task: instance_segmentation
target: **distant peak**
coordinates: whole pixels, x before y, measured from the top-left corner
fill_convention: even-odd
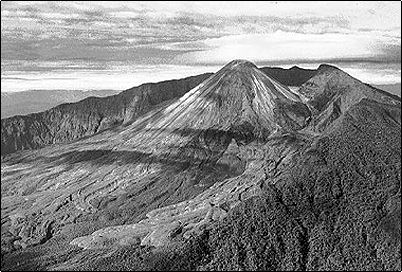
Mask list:
[[[301,70],[303,69],[297,66],[293,66],[289,69],[292,70]]]
[[[224,68],[229,69],[234,69],[251,68],[257,68],[257,66],[253,63],[247,60],[239,59],[235,60],[234,60],[225,65]]]
[[[335,66],[328,64],[322,64],[318,67],[318,71],[326,71],[337,70],[341,70]]]

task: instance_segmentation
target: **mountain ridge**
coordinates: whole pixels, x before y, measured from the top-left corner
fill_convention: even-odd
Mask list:
[[[64,103],[74,103],[88,97],[101,97],[110,96],[122,92],[118,90],[97,90],[92,91],[74,90],[32,90],[28,91],[6,93],[2,92],[1,95],[2,98],[1,103],[1,119],[20,115],[20,116],[44,111]]]
[[[127,90],[118,95],[111,96],[105,99],[91,98],[77,102],[78,104],[67,103],[41,113],[31,114],[24,116],[15,116],[1,120],[2,126],[2,141],[1,154],[5,155],[23,149],[35,149],[50,144],[66,142],[88,136],[103,130],[112,128],[124,124],[146,112],[159,103],[182,95],[208,77],[213,74],[207,73],[187,78],[157,83],[147,83]],[[288,86],[307,82],[316,72],[338,68],[324,63],[316,70],[304,69],[294,66],[289,69],[264,67],[259,69],[276,80]],[[100,102],[104,103],[98,110],[96,105]],[[73,116],[80,111],[78,119]],[[119,109],[109,110],[118,105]],[[393,99],[401,99],[393,95]],[[315,103],[320,103],[318,97]],[[142,100],[140,104],[136,99]],[[110,99],[110,103],[105,101]],[[19,136],[15,135],[17,131]]]
[[[292,91],[248,62],[235,60],[178,98],[162,102],[133,121],[72,142],[51,145],[35,150],[18,152],[2,157],[2,268],[27,269],[34,267],[57,270],[91,269],[170,270],[184,269],[193,270],[326,270],[399,269],[400,265],[400,160],[401,115],[400,101],[375,90],[341,71],[323,66],[321,72],[307,80],[299,92]]]
[[[127,90],[106,99],[115,99],[107,105],[105,105],[94,111],[94,105],[106,100],[105,99],[89,98],[76,102],[79,104],[66,103],[44,112],[32,114],[25,116],[15,116],[1,120],[2,126],[2,139],[1,154],[4,155],[23,149],[34,149],[51,144],[65,142],[78,139],[85,136],[93,135],[101,130],[111,128],[123,123],[128,122],[131,118],[129,112],[124,112],[125,108],[129,111],[134,111],[134,118],[148,111],[150,106],[155,105],[166,100],[179,97],[212,74],[208,73],[177,80],[165,81],[158,83],[147,83]],[[70,117],[69,108],[72,114],[78,111],[82,117],[74,120]],[[115,104],[121,108],[103,114],[100,112],[114,107]],[[128,102],[133,99],[133,103],[142,105],[138,108],[130,106]],[[266,72],[272,70],[276,70],[276,68],[261,68]],[[145,99],[141,103],[134,101],[136,99]],[[284,73],[288,70],[280,68],[280,72]],[[140,92],[149,93],[147,98]],[[65,128],[59,127],[61,123]],[[179,89],[175,92],[173,88]],[[120,96],[122,101],[118,102]],[[84,105],[80,109],[79,105]],[[281,77],[285,79],[286,85],[286,77]],[[17,131],[19,136],[15,135]],[[277,72],[277,76],[281,74]],[[77,105],[77,109],[73,108]],[[105,114],[105,118],[101,117]]]

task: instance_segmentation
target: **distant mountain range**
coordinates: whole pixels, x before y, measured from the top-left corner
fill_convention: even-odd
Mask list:
[[[401,270],[401,98],[364,83],[334,66],[320,65],[317,70],[265,68],[260,69],[247,60],[234,60],[215,73],[143,85],[103,98],[87,98],[76,103],[64,104],[43,112],[1,119],[1,220],[2,270],[75,270],[216,271],[261,270],[266,271]]]
[[[390,93],[398,96],[401,97],[401,83],[396,83],[396,84],[378,85],[372,85],[375,87],[388,92]]]
[[[26,115],[32,113],[41,112],[49,109],[64,103],[74,103],[88,97],[101,97],[110,96],[118,93],[121,91],[111,90],[83,91],[77,90],[32,90],[30,91],[1,93],[1,119],[3,119],[18,115]]]

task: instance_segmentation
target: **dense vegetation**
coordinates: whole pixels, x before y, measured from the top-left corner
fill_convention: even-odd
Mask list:
[[[325,66],[325,72],[312,79],[303,90],[312,97],[310,106],[317,111],[309,126],[297,131],[279,133],[266,139],[257,138],[253,133],[239,134],[249,131],[243,127],[237,131],[177,129],[173,133],[177,138],[197,135],[186,147],[195,153],[172,153],[162,156],[137,151],[97,148],[94,141],[90,149],[73,149],[67,145],[63,148],[47,149],[18,157],[17,166],[34,164],[34,168],[26,170],[2,171],[2,177],[16,175],[20,180],[28,176],[55,179],[49,170],[55,162],[59,170],[68,164],[66,180],[78,169],[84,169],[92,174],[133,168],[135,164],[156,163],[161,171],[145,177],[138,184],[133,178],[136,172],[130,172],[129,187],[122,193],[113,197],[108,193],[100,197],[90,199],[88,207],[97,208],[96,212],[80,214],[74,218],[73,214],[77,209],[72,200],[47,217],[54,220],[43,240],[31,247],[6,249],[3,245],[13,243],[5,238],[7,218],[2,218],[2,270],[209,270],[375,270],[401,270],[401,112],[400,101],[371,89],[337,71]],[[159,247],[141,245],[141,237],[134,237],[130,244],[117,244],[113,239],[107,240],[97,248],[81,249],[70,244],[73,238],[84,236],[111,225],[125,225],[137,222],[149,211],[185,200],[197,198],[213,186],[228,180],[239,182],[238,187],[221,187],[216,191],[209,191],[210,200],[227,213],[225,218],[203,224],[186,240],[182,224],[168,235],[171,242]],[[158,217],[156,221],[172,217],[178,220],[186,220],[181,215],[182,210],[171,209],[166,217]],[[26,228],[22,223],[18,238],[31,237],[36,228]],[[12,180],[2,187],[2,197],[9,194],[18,180]],[[242,194],[241,185],[250,182],[249,178],[257,181],[248,194]],[[101,185],[102,180],[95,176],[86,175],[85,180]],[[215,201],[220,190],[227,194],[226,202]],[[233,139],[239,144],[227,153]],[[125,136],[132,140],[136,135],[129,131]],[[314,130],[318,123],[322,129],[319,134]],[[72,179],[75,186],[84,183]],[[66,213],[72,218],[63,222]]]
[[[137,255],[141,249],[136,249],[133,260],[128,256],[121,259],[128,259],[134,266],[127,265],[116,267],[120,262],[119,254],[125,254],[127,249],[122,249],[107,261],[94,265],[94,267],[157,270],[346,270],[396,270],[400,268],[401,210],[400,204],[401,192],[401,165],[400,126],[392,121],[382,122],[385,113],[379,109],[379,105],[369,101],[364,101],[357,106],[338,124],[340,129],[318,140],[315,147],[305,151],[304,161],[292,171],[292,178],[275,185],[270,184],[268,180],[263,185],[263,193],[246,201],[231,211],[229,217],[205,231],[202,236],[195,237],[178,248]],[[361,119],[356,121],[358,115]]]

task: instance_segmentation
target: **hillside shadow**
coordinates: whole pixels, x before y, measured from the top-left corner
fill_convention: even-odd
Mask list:
[[[204,129],[185,128],[165,129],[148,129],[147,132],[157,132],[157,131],[170,133],[178,135],[185,137],[193,136],[194,139],[202,139],[206,143],[221,143],[225,149],[233,138],[239,145],[248,144],[253,141],[258,142],[266,142],[270,136],[271,132],[265,129],[258,130],[253,127],[253,125],[247,122],[243,123],[232,127],[228,130],[224,130],[212,128]]]
[[[160,165],[164,171],[172,170],[174,171],[195,170],[207,173],[223,173],[229,177],[233,177],[239,175],[245,171],[245,164],[240,164],[235,161],[226,160],[223,162],[218,161],[223,153],[213,153],[204,155],[203,151],[199,148],[195,147],[189,147],[184,149],[176,149],[172,148],[172,152],[159,155],[150,154],[138,151],[98,149],[84,150],[75,150],[54,156],[36,158],[34,163],[44,164],[51,168],[57,165],[67,165],[70,170],[74,169],[91,167],[100,168],[107,166],[116,166],[114,167],[124,166],[128,167],[142,164],[146,167],[153,165]]]
[[[71,167],[81,164],[98,167],[114,165],[118,166],[142,164],[158,164],[179,169],[185,169],[191,167],[209,167],[218,168],[222,170],[232,169],[234,166],[230,162],[221,163],[219,160],[222,156],[232,141],[234,139],[239,146],[246,145],[252,142],[267,142],[269,133],[258,135],[251,124],[245,123],[227,130],[215,129],[176,128],[178,129],[152,129],[143,131],[158,131],[178,135],[182,137],[190,137],[185,145],[174,145],[166,146],[165,151],[160,154],[155,154],[143,152],[139,150],[115,150],[104,148],[99,148],[94,147],[87,149],[82,145],[78,144],[71,150],[67,152],[59,152],[55,149],[56,152],[50,155],[43,155],[24,157],[16,157],[12,159],[14,163],[33,163],[37,165],[43,164],[50,168],[54,165],[67,165]],[[244,170],[240,169],[235,172],[241,172]]]
[[[183,168],[202,165],[214,165],[220,167],[228,166],[217,163],[217,162],[232,140],[233,138],[240,145],[249,143],[253,141],[262,141],[266,138],[260,138],[254,135],[245,123],[244,128],[241,127],[227,131],[216,129],[205,129],[207,130],[189,128],[168,130],[168,133],[179,135],[183,137],[187,137],[192,136],[192,139],[184,146],[178,146],[172,145],[167,147],[167,152],[159,155],[157,155],[136,150],[89,149],[87,150],[74,150],[53,156],[44,156],[33,158],[21,159],[25,163],[35,161],[41,161],[46,164],[68,164],[70,165],[82,163],[88,163],[99,166],[116,164],[117,165],[136,164],[140,163],[147,164],[160,164]],[[158,131],[163,132],[167,130],[154,129],[146,131]]]
[[[207,164],[213,164],[215,161],[209,158],[201,159],[183,155],[183,154],[178,155],[167,153],[160,156],[155,155],[138,151],[99,149],[95,149],[91,150],[75,150],[55,156],[41,158],[45,163],[58,164],[66,164],[70,165],[86,163],[97,166],[114,165],[119,165],[148,164],[161,164],[183,168],[186,168],[192,165]]]

